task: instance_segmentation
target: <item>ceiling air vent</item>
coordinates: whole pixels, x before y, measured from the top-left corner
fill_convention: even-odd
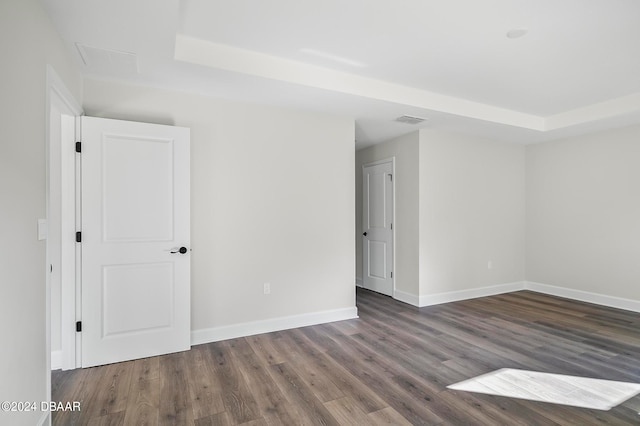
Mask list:
[[[80,43],[75,43],[81,59],[88,71],[96,71],[123,74],[139,74],[137,55],[133,53],[100,48],[90,46]]]
[[[399,117],[395,120],[402,123],[403,123],[415,125],[425,121],[427,119],[425,118],[416,117],[414,116],[405,115],[400,117]]]

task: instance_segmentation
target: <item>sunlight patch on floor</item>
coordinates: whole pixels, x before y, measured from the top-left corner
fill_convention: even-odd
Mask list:
[[[608,410],[640,393],[640,384],[597,379],[504,368],[454,384],[447,386],[449,389],[531,400],[586,408],[602,410]]]

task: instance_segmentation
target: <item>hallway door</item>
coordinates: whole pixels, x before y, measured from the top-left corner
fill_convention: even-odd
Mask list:
[[[388,295],[393,296],[394,287],[393,270],[393,219],[394,205],[393,164],[392,160],[363,166],[363,284],[365,288]]]

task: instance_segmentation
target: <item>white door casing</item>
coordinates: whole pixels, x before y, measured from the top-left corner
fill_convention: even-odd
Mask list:
[[[52,365],[54,369],[62,368],[66,369],[75,367],[72,356],[63,357],[64,351],[70,348],[65,355],[74,354],[71,339],[75,339],[72,333],[62,333],[63,327],[72,326],[75,322],[75,306],[67,306],[64,293],[67,289],[61,283],[66,282],[75,283],[75,244],[72,238],[75,230],[74,214],[75,208],[75,178],[74,173],[75,161],[73,149],[75,142],[75,111],[67,104],[66,100],[57,90],[49,90],[48,146],[47,231],[47,261],[46,268],[48,272],[50,295],[50,320]]]
[[[190,230],[189,129],[177,127],[88,117],[82,117],[81,167],[82,171],[82,231],[81,238],[82,264],[82,366],[87,367],[190,349]]]
[[[393,216],[394,210],[393,159],[389,159],[363,166],[363,287],[386,295],[393,296],[394,290],[393,267]]]
[[[75,368],[75,330],[71,328],[75,323],[76,316],[74,295],[76,278],[75,247],[73,236],[75,229],[75,159],[74,146],[76,138],[75,125],[75,118],[83,112],[81,107],[51,65],[47,65],[46,70],[46,118],[47,138],[46,186],[47,226],[49,230],[46,243],[46,291],[46,361],[47,369],[66,369]],[[51,400],[51,374],[47,370],[46,377],[47,388],[46,400]]]

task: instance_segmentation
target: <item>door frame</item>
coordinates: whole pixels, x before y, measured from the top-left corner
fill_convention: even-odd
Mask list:
[[[392,176],[391,183],[393,196],[391,197],[392,207],[391,209],[392,213],[391,223],[395,225],[396,209],[396,160],[394,156],[370,162],[363,163],[361,167],[361,175],[364,183],[364,171],[366,167],[376,166],[382,164],[391,163]],[[396,230],[394,225],[391,231],[391,240],[392,271],[396,273]],[[391,279],[392,283],[392,298],[396,299],[396,275],[395,273]],[[364,191],[360,191],[362,192],[360,203],[363,209],[361,221],[364,229]],[[363,229],[360,229],[360,237],[362,241],[362,257],[364,257],[364,238],[362,235]],[[362,263],[362,286],[364,289],[364,276],[365,272],[364,267],[364,260]]]
[[[82,107],[69,90],[51,65],[47,65],[46,72],[45,140],[46,150],[46,212],[47,222],[51,221],[52,213],[50,208],[52,200],[59,202],[61,207],[60,222],[61,231],[60,238],[47,236],[45,264],[46,278],[46,350],[47,392],[51,391],[51,373],[52,362],[51,341],[52,311],[50,266],[52,253],[56,250],[60,252],[62,264],[66,264],[66,269],[60,268],[61,275],[60,284],[60,320],[61,352],[55,366],[66,370],[78,367],[79,357],[77,353],[79,337],[72,327],[64,327],[63,324],[74,324],[77,316],[77,293],[79,289],[77,278],[79,252],[72,241],[72,233],[76,229],[78,208],[76,186],[78,165],[76,159],[74,140],[63,140],[58,136],[52,134],[53,129],[51,115],[54,105],[64,114],[75,118],[75,140],[79,133],[79,116],[83,114]],[[67,163],[73,164],[73,168],[62,168],[62,153],[68,155]],[[75,182],[73,189],[61,183],[70,181]],[[59,185],[52,186],[53,179],[60,180]],[[52,170],[59,170],[59,176],[53,176]]]

